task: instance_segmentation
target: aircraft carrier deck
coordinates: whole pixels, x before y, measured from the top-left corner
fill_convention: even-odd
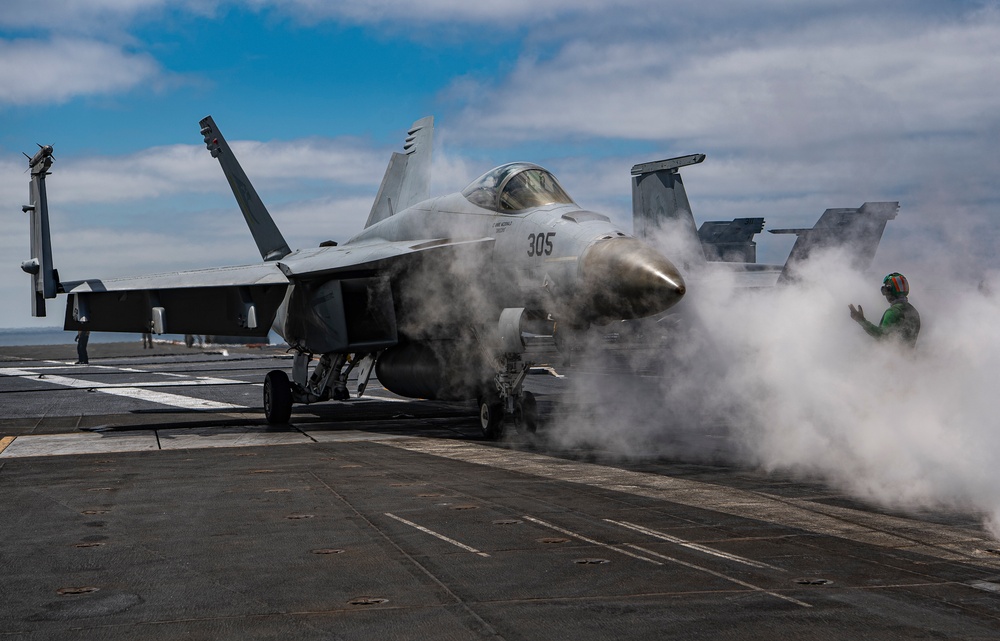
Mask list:
[[[136,343],[92,344],[90,366],[74,366],[74,346],[0,347],[0,537],[0,639],[758,639],[1000,639],[1000,548],[970,514],[901,515],[867,506],[824,487],[727,463],[723,434],[717,462],[653,459],[629,462],[596,450],[559,451],[540,438],[512,433],[496,444],[479,439],[474,406],[404,400],[371,385],[366,400],[294,408],[291,427],[269,429],[260,412],[261,381],[268,369],[290,367],[290,358],[276,348],[193,349],[161,344],[146,352]],[[561,379],[532,375],[526,386],[537,393],[542,414],[559,411]]]

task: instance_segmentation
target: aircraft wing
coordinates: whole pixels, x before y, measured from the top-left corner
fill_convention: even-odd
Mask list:
[[[326,248],[297,251],[277,263],[285,275],[292,279],[306,280],[328,277],[347,277],[352,274],[374,273],[401,265],[405,265],[407,261],[425,255],[444,256],[492,245],[496,239],[487,237],[470,240],[455,240],[446,238],[405,241],[372,241],[360,244],[352,244],[330,249]]]
[[[176,272],[134,277],[63,282],[59,285],[69,297],[64,326],[68,330],[205,334],[265,337],[269,331],[290,285],[305,281],[323,281],[375,276],[396,269],[404,269],[409,261],[425,255],[440,256],[466,250],[473,250],[494,243],[493,237],[470,240],[432,239],[400,242],[374,241],[368,243],[296,251],[281,259],[260,264]]]
[[[289,283],[288,279],[274,262],[264,264],[168,273],[147,276],[107,279],[91,279],[62,283],[62,288],[69,296],[64,326],[68,330],[173,333],[191,333],[242,336],[266,336]]]

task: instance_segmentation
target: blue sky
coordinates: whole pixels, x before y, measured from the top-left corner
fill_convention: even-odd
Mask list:
[[[428,113],[436,116],[434,192],[455,191],[491,166],[511,160],[531,160],[552,169],[579,203],[629,224],[629,166],[638,162],[691,153],[707,153],[708,161],[684,174],[698,221],[764,215],[770,228],[809,225],[826,208],[856,206],[867,200],[900,200],[903,208],[887,232],[875,269],[968,278],[1000,267],[995,256],[1000,160],[1000,10],[995,2],[865,2],[849,0],[683,3],[512,0],[489,4],[431,0],[416,7],[397,0],[358,1],[346,6],[314,0],[248,0],[244,2],[167,2],[163,0],[67,0],[0,7],[0,212],[0,249],[7,265],[0,270],[0,328],[60,323],[62,301],[47,319],[30,319],[27,278],[17,266],[27,257],[27,178],[22,150],[32,154],[36,142],[54,145],[57,161],[48,182],[56,266],[66,280],[253,262],[257,255],[220,170],[201,145],[197,121],[213,114],[292,246],[309,246],[327,238],[343,240],[362,227],[390,153],[400,147],[407,125]],[[761,258],[782,261],[789,246],[765,234],[759,238]]]

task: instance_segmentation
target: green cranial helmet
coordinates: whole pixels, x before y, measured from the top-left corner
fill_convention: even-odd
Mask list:
[[[906,296],[909,294],[909,285],[907,279],[901,273],[895,272],[888,275],[884,278],[881,290],[884,295],[892,295],[893,297]]]

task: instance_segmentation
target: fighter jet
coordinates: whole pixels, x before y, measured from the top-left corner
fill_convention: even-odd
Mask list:
[[[557,327],[574,328],[656,315],[676,304],[685,293],[684,278],[666,256],[613,223],[607,216],[580,208],[548,170],[528,162],[509,163],[487,171],[459,193],[428,199],[433,117],[421,118],[410,127],[402,152],[393,153],[363,231],[341,244],[326,240],[317,247],[291,250],[211,116],[199,122],[206,147],[219,161],[263,260],[247,265],[123,278],[61,281],[52,264],[44,181],[52,162],[50,146],[30,158],[32,257],[21,266],[32,277],[33,315],[45,316],[45,300],[62,293],[68,296],[64,327],[68,330],[266,336],[272,328],[295,352],[290,376],[280,369],[266,374],[263,390],[264,413],[269,424],[288,423],[293,404],[349,399],[348,375],[357,368],[357,395],[361,397],[374,371],[384,388],[404,397],[449,400],[477,399],[482,435],[492,440],[500,436],[507,418],[533,432],[537,422],[536,403],[522,385],[533,360],[524,332],[554,335]]]

